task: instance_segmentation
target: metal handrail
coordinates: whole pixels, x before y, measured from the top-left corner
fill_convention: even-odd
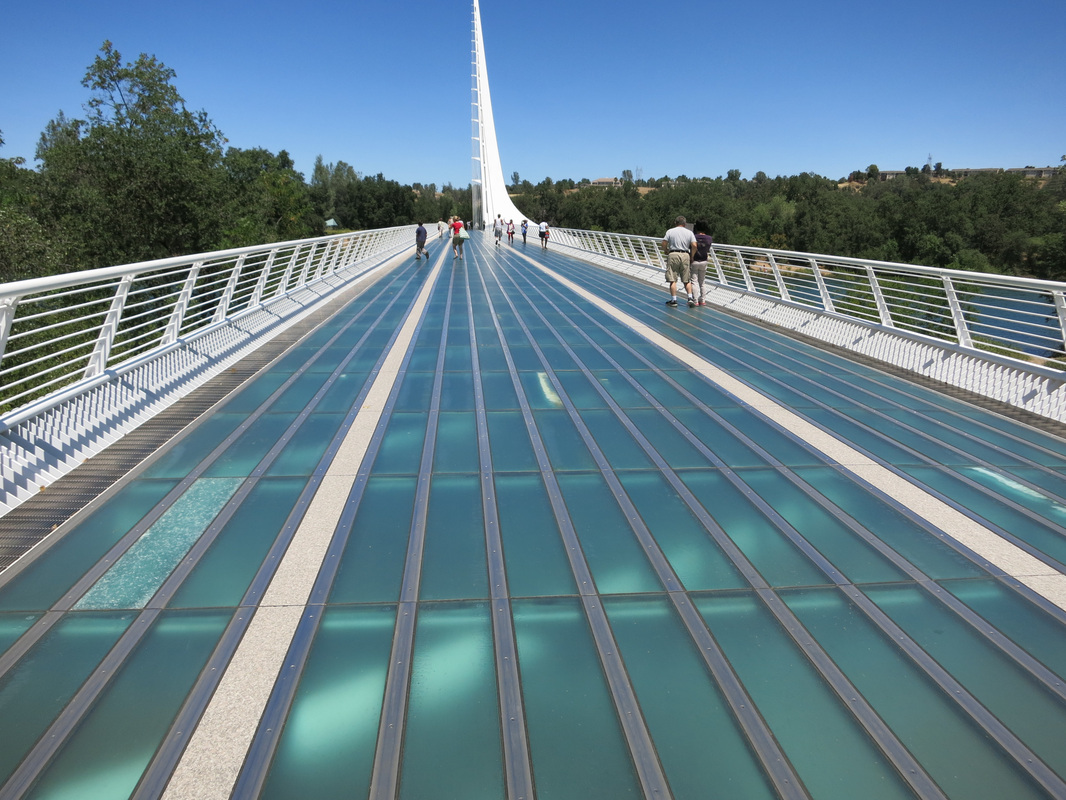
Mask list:
[[[168,349],[175,344],[284,299],[288,295],[327,280],[346,267],[412,243],[413,225],[225,250],[0,284],[0,415],[31,403],[40,407],[43,395],[60,403],[63,395],[83,384]]]
[[[1066,369],[1066,283],[1010,276],[753,247],[714,244],[711,251],[707,280],[725,287],[921,338],[929,337],[958,349],[1057,370]],[[631,264],[634,272],[647,279],[660,280],[666,261],[655,237],[553,228],[550,241]]]

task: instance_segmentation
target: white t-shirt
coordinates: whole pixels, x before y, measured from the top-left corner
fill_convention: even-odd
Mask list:
[[[544,222],[539,223],[539,229],[540,233],[545,233],[548,229],[548,225],[545,220]]]
[[[682,251],[687,253],[691,252],[690,248],[692,243],[696,241],[694,233],[684,226],[675,226],[667,231],[662,240],[667,243],[667,247],[669,251]]]

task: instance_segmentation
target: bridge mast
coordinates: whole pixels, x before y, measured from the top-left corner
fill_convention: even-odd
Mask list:
[[[473,0],[472,87],[472,190],[473,220],[478,226],[490,227],[498,213],[505,220],[514,220],[517,226],[521,219],[528,218],[516,208],[508,195],[500,158],[494,123],[484,50],[484,45],[478,0]]]

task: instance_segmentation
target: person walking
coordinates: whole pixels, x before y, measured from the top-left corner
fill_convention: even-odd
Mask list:
[[[500,246],[504,228],[504,224],[502,220],[502,216],[498,214],[496,219],[494,221],[494,226],[493,231],[496,247]]]
[[[675,226],[668,230],[661,241],[661,247],[666,257],[665,281],[669,284],[670,298],[665,302],[669,306],[677,306],[677,283],[680,279],[688,294],[688,305],[693,308],[696,304],[692,292],[690,268],[691,260],[696,251],[697,242],[694,234],[686,225],[685,216],[678,216],[675,221]]]
[[[453,258],[463,259],[462,252],[463,239],[460,233],[464,230],[462,220],[454,217],[451,224],[452,234]]]
[[[521,224],[521,228],[523,244],[526,244],[527,240],[527,235],[529,224],[528,220],[523,219]]]
[[[428,262],[429,255],[426,249],[427,231],[421,222],[419,222],[415,233],[416,255],[418,261],[423,254]]]
[[[513,246],[513,243],[515,231],[515,226],[513,220],[509,220],[507,224],[506,229],[508,240],[510,245]]]
[[[704,288],[710,250],[713,244],[712,238],[709,234],[709,223],[705,220],[698,220],[694,225],[694,233],[696,241],[696,250],[690,268],[692,286],[694,290],[698,287],[698,292],[693,291],[697,298],[697,304],[701,306],[705,305],[705,292]]]
[[[547,221],[542,221],[539,225],[539,234],[541,241],[542,249],[546,249],[549,237],[549,227]]]
[[[438,238],[443,238],[445,227],[443,220],[439,218],[437,227],[438,229]]]

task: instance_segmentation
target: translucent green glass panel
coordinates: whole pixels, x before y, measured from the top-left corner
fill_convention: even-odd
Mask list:
[[[403,757],[399,798],[453,797],[458,798],[495,798],[504,797],[502,749],[492,633],[491,607],[487,604],[450,603],[446,604],[421,604],[419,608],[403,748]]]
[[[377,456],[374,461],[373,470],[374,474],[417,474],[421,460],[429,412],[417,413],[396,412],[389,417],[387,429]]]
[[[592,434],[597,444],[604,453],[611,467],[616,470],[637,469],[647,469],[653,466],[651,460],[615,414],[610,411],[589,409],[582,412],[581,418]]]
[[[273,476],[310,476],[318,466],[322,456],[344,420],[344,415],[339,413],[328,414],[313,413],[306,418],[299,430],[289,441],[265,474]]]
[[[699,409],[689,407],[672,409],[672,413],[709,449],[720,459],[732,468],[769,465],[767,460],[759,455],[754,449],[745,443],[720,423]]]
[[[580,602],[569,597],[538,600],[520,600],[512,604],[527,725],[538,797],[566,800],[638,798],[642,795]]]
[[[229,613],[184,611],[163,613],[100,697],[27,796],[35,798],[76,797],[86,800],[107,800],[130,795],[215,646],[229,618]]]
[[[1062,746],[1066,738],[1066,704],[1036,681],[1031,675],[977,632],[918,587],[910,586],[864,587],[866,594],[965,687],[1015,733],[1031,749],[1060,775],[1066,775],[1066,749]]]
[[[737,407],[738,403],[734,398],[693,371],[677,369],[666,370],[666,374],[691,393],[701,402],[708,407],[717,409]]]
[[[270,407],[270,413],[298,413],[303,410],[325,383],[328,375],[323,373],[308,371],[298,377],[279,397]],[[333,370],[336,366],[332,364],[328,367]]]
[[[272,370],[257,376],[243,386],[237,394],[226,401],[222,409],[223,413],[230,414],[235,418],[239,418],[255,410],[289,378],[287,373]]]
[[[93,585],[74,606],[78,609],[143,608],[240,486],[240,479],[205,479],[196,480],[168,509]]]
[[[22,609],[42,610],[50,607],[62,597],[90,565],[99,559],[174,487],[175,481],[132,481],[111,500],[68,533],[0,589],[0,610]]]
[[[792,542],[752,505],[749,499],[717,470],[699,470],[679,473],[680,477],[725,532],[772,586],[792,586],[809,585],[829,582],[827,577],[808,560]]]
[[[781,516],[852,582],[883,582],[906,579],[906,575],[855,533],[791,482],[779,471],[772,469],[746,469],[738,473],[744,482],[753,489]]]
[[[777,797],[688,633],[669,602],[661,597],[608,600],[603,601],[614,633],[672,791],[675,800],[701,800],[719,793],[749,800]]]
[[[1066,562],[1066,539],[1061,533],[1005,504],[993,495],[966,484],[949,471],[937,468],[909,467],[904,470],[918,480],[934,488],[969,510],[997,525],[1060,562]],[[1033,497],[1022,503],[1024,508],[1032,508],[1039,513],[1042,509]]]
[[[497,471],[531,471],[539,469],[523,415],[517,411],[494,411],[487,413],[487,420],[493,468]]]
[[[306,797],[327,800],[367,796],[369,787],[396,615],[395,606],[337,606],[325,610],[261,795],[264,800]]]
[[[543,482],[539,474],[521,475],[497,475],[495,481],[495,492],[506,566],[509,592],[511,597],[574,594],[576,589],[566,554]]]
[[[978,432],[977,436],[960,429],[956,424],[938,424],[924,415],[908,409],[893,408],[885,411],[887,415],[925,433],[936,441],[955,448],[962,453],[942,462],[969,464],[974,460],[1003,466],[1021,464],[1023,459],[1012,453],[985,443],[987,435]]]
[[[537,427],[554,469],[558,471],[584,470],[595,469],[596,464],[567,412],[559,411],[534,411]]]
[[[491,410],[516,409],[520,407],[510,374],[506,372],[486,372],[482,371],[480,375],[482,383],[485,406]]]
[[[663,377],[656,372],[646,368],[634,368],[630,373],[643,389],[651,394],[654,399],[653,404],[674,410],[679,409],[688,409],[692,407],[692,401]]]
[[[324,394],[316,407],[316,411],[322,413],[334,413],[347,414],[350,410],[367,379],[368,374],[365,370],[352,373],[345,373],[336,377],[332,385]]]
[[[652,444],[665,461],[674,469],[708,467],[713,466],[713,462],[705,456],[676,429],[658,410],[646,409],[627,409],[627,414],[641,432]]]
[[[334,582],[330,599],[330,603],[365,602],[387,602],[398,600],[409,541],[416,484],[415,477],[375,477],[369,479],[357,512]]]
[[[0,784],[7,780],[33,745],[77,691],[133,620],[133,614],[128,612],[68,614],[0,680],[0,774]]]
[[[420,599],[435,600],[488,597],[488,584],[480,481],[477,475],[435,475],[431,482],[422,567]]]
[[[247,419],[248,412],[232,413],[227,411],[213,414],[185,436],[181,437],[172,445],[141,474],[145,478],[166,478],[181,479],[194,469],[201,461]]]
[[[1066,681],[1066,631],[1062,622],[993,579],[968,581],[944,581],[940,585],[995,626],[1001,632],[1035,657]]]
[[[758,414],[746,408],[727,408],[718,410],[722,417],[755,443],[769,453],[785,466],[819,465],[824,464],[826,459],[805,448],[797,441]]]
[[[747,583],[714,542],[709,533],[659,471],[621,472],[619,478],[644,521],[687,590],[707,590],[729,588],[746,588]]]
[[[1042,492],[1020,482],[1004,470],[986,467],[960,468],[960,473],[992,491],[1037,514],[1052,523],[1061,527],[1066,527],[1066,505],[1058,498]],[[1056,490],[1062,490],[1063,486],[1060,480]]]
[[[936,687],[924,672],[898,650],[865,615],[836,590],[811,590],[782,593],[782,598],[902,742],[949,797],[983,800],[1043,797],[1020,768],[1003,753],[958,705]]]
[[[839,437],[873,453],[884,461],[898,466],[910,464],[922,463],[921,457],[888,440],[884,440],[877,434],[877,430],[856,423],[844,415],[831,410],[814,408],[803,412],[816,423],[833,432]]]
[[[562,402],[547,373],[542,371],[528,370],[519,374],[519,380],[524,392],[526,401],[531,409],[562,409]]]
[[[441,412],[438,419],[436,440],[434,450],[433,468],[435,472],[477,472],[479,468],[479,456],[476,415],[471,412]]]
[[[434,372],[417,372],[407,371],[402,380],[397,394],[394,411],[422,411],[428,409],[431,404],[435,379]]]
[[[558,373],[558,377],[567,395],[575,407],[580,409],[607,408],[606,402],[596,390],[583,373],[576,371]]]
[[[462,410],[469,410],[474,408],[473,380],[469,370],[470,370],[468,361],[465,372],[446,372],[442,374],[442,383],[440,403],[440,408],[445,411]]]
[[[295,414],[266,414],[252,422],[249,426],[212,465],[204,474],[208,477],[245,477],[249,475],[278,440],[295,418]]]
[[[170,607],[225,607],[239,604],[298,499],[306,483],[303,478],[261,478],[219,533],[215,541],[184,581],[169,603]]]
[[[36,622],[40,615],[23,613],[0,613],[0,655]]]
[[[579,474],[562,474],[557,477],[583,551],[599,592],[606,593],[647,592],[663,591],[663,587],[651,567],[628,521],[601,475],[597,473]]]
[[[627,409],[652,407],[653,403],[646,398],[624,375],[615,371],[596,371],[594,376],[598,382],[621,407]]]
[[[826,800],[845,800],[913,797],[885,756],[879,751],[844,704],[836,696],[754,593],[696,596],[695,604],[776,738],[812,796]]]
[[[796,473],[836,505],[894,549],[925,574],[934,578],[968,577],[984,575],[984,571],[963,555],[949,546],[901,512],[873,495],[858,483],[835,467],[797,468]]]

